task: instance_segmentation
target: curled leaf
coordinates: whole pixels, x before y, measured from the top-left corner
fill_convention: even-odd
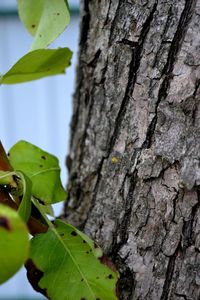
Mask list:
[[[65,73],[65,68],[69,66],[72,55],[72,52],[67,48],[61,48],[57,49],[41,49],[30,52],[17,61],[9,71],[0,77],[0,84],[13,84],[31,81],[45,77]]]
[[[25,141],[19,141],[10,149],[9,154],[10,163],[15,170],[22,171],[32,182],[32,195],[36,198],[41,200],[45,204],[50,204],[61,201],[66,199],[66,193],[62,185],[60,177],[60,170],[58,160],[56,157],[46,152],[32,144]]]

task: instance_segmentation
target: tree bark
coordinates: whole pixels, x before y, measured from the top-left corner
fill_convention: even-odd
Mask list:
[[[82,18],[77,86],[74,98],[74,109],[71,127],[71,138],[70,153],[67,160],[70,175],[68,187],[70,197],[66,207],[66,219],[82,229],[100,244],[106,254],[110,256],[121,274],[119,285],[120,299],[184,300],[200,300],[200,120],[200,0],[173,1],[153,0],[84,0],[82,4]]]

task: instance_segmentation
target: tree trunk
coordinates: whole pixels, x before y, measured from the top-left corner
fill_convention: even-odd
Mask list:
[[[71,140],[70,153],[67,161],[70,174],[68,189],[70,197],[66,207],[66,218],[72,223],[82,229],[100,244],[106,254],[110,256],[121,274],[119,285],[120,299],[148,300],[185,299],[196,300],[200,299],[200,117],[200,0],[173,1],[151,0],[84,0],[82,4],[82,18],[77,86],[74,101],[74,110],[71,128]]]

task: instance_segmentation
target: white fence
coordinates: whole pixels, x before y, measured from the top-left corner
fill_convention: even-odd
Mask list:
[[[65,76],[61,75],[29,83],[10,86],[0,86],[0,137],[4,146],[8,150],[15,143],[19,140],[23,139],[35,144],[49,152],[57,156],[60,160],[60,165],[62,169],[62,179],[64,184],[66,184],[67,178],[67,173],[65,165],[65,158],[67,153],[69,136],[69,126],[71,115],[71,104],[74,84],[76,57],[78,42],[79,17],[73,16],[69,27],[51,47],[67,46],[74,52],[72,64]],[[16,16],[9,17],[0,17],[0,36],[1,40],[0,49],[0,73],[4,72],[23,55],[24,55],[31,44],[32,39],[21,24]],[[34,293],[27,282],[24,270],[21,270],[17,276],[0,286],[0,300],[13,299],[13,300],[20,299],[41,299],[40,295]],[[0,0],[0,6],[6,4],[12,6],[13,0],[6,1]],[[58,205],[57,211],[61,209]]]

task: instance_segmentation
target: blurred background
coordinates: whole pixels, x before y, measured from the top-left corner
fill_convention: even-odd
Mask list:
[[[22,139],[26,140],[57,156],[60,162],[62,182],[66,187],[67,179],[67,171],[65,165],[65,161],[68,150],[69,134],[69,127],[72,110],[72,98],[75,82],[75,72],[77,57],[79,30],[79,0],[69,0],[71,15],[71,21],[69,26],[66,30],[50,47],[54,48],[61,47],[69,47],[73,52],[72,64],[65,75],[60,75],[22,84],[3,86],[0,87],[0,138],[7,152],[13,144]],[[17,12],[16,0],[0,0],[0,73],[4,73],[21,57],[29,50],[32,41],[32,38],[20,22]],[[0,286],[0,300],[40,300],[44,299],[37,293],[33,291],[26,278],[26,271],[22,268],[14,277],[4,284]],[[62,204],[56,204],[54,208],[56,215],[59,215],[62,209]]]

